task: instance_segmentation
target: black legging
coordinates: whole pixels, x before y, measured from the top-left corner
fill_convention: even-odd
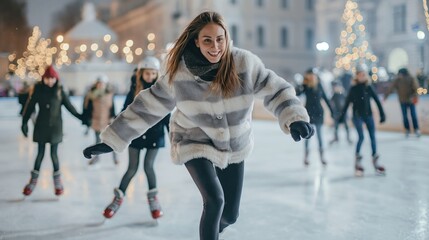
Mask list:
[[[38,143],[38,151],[35,162],[34,166],[34,170],[39,171],[40,171],[42,161],[44,157],[46,143]],[[54,172],[59,171],[59,166],[58,153],[57,155],[58,149],[58,143],[54,144],[51,144],[50,152],[53,165],[53,168]]]
[[[132,148],[134,147],[129,147],[129,163],[128,168],[121,181],[119,188],[124,194],[131,180],[135,175],[137,171],[139,163],[140,153],[140,149]],[[158,148],[151,149],[146,149],[146,153],[143,166],[147,178],[149,190],[157,187],[155,172],[153,166],[154,166],[154,162],[158,152]]]
[[[203,211],[200,222],[200,240],[217,240],[219,233],[223,231],[223,229],[232,224],[237,220],[239,213],[239,208],[242,190],[244,173],[244,161],[237,164],[232,164],[223,170],[213,166],[212,162],[205,158],[199,158],[188,161],[185,165],[198,188],[203,198]]]

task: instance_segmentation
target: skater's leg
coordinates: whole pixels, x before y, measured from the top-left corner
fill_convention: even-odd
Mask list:
[[[353,122],[358,135],[358,139],[356,147],[356,152],[355,150],[356,155],[360,155],[360,152],[362,144],[364,139],[363,126],[363,122],[361,118],[359,117],[353,117]]]
[[[155,160],[159,149],[157,148],[153,148],[155,149],[147,149],[144,160],[143,168],[146,175],[148,184],[149,190],[153,189],[157,187],[156,176],[154,169],[154,162]]]
[[[120,184],[119,189],[125,194],[127,188],[131,180],[135,175],[139,164],[140,150],[132,147],[130,147],[128,148],[129,152],[129,163],[128,168],[122,179]]]
[[[419,136],[420,135],[418,121],[415,105],[414,104],[410,104],[409,107],[410,107],[410,111],[413,125],[413,127],[415,134]]]
[[[128,147],[129,157],[129,163],[128,168],[121,181],[119,187],[114,189],[114,197],[112,201],[105,209],[103,215],[107,218],[112,218],[116,213],[119,209],[123,201],[124,196],[128,186],[131,180],[135,175],[136,174],[139,163],[140,150],[132,147]]]
[[[39,143],[38,146],[38,151],[35,162],[34,167],[34,168],[31,172],[31,177],[29,183],[24,187],[23,194],[27,196],[29,196],[33,191],[36,186],[38,177],[39,176],[39,172],[44,155],[45,149],[45,144],[43,143]]]
[[[372,116],[368,116],[370,117],[365,118],[365,122],[370,138],[372,152],[372,156],[376,155],[377,151],[376,139],[375,134],[375,125],[374,120]]]
[[[343,124],[344,124],[344,126],[346,133],[347,140],[351,145],[352,141],[350,137],[350,131],[347,121],[345,120]]]
[[[304,146],[305,150],[304,157],[304,165],[307,166],[309,165],[309,147],[310,139],[304,139]]]
[[[51,149],[50,149],[52,164],[53,162],[53,171],[54,169],[53,177],[54,183],[55,195],[59,196],[59,195],[63,194],[64,190],[59,169],[60,169],[58,155],[58,148],[59,144],[57,143],[55,144],[51,144]]]
[[[221,184],[224,194],[225,203],[220,222],[219,232],[222,232],[224,228],[236,222],[239,215],[239,209],[241,197],[243,183],[244,173],[244,161],[236,164],[231,164],[225,169],[216,168],[216,172],[219,180]]]
[[[198,158],[189,161],[184,164],[198,188],[203,198],[203,211],[200,222],[200,239],[209,240],[218,240],[219,228],[221,216],[224,206],[224,194],[220,183],[212,163],[208,159],[202,158]]]
[[[326,165],[327,163],[324,157],[323,143],[322,132],[322,124],[315,124],[316,133],[317,137],[319,150],[320,160],[323,165]]]
[[[403,124],[406,131],[406,135],[407,137],[410,131],[410,128],[408,119],[408,115],[407,104],[405,103],[401,103],[400,106],[401,106],[401,110],[403,119]]]
[[[339,123],[340,125],[339,121],[335,121],[334,124],[334,137],[333,139],[329,141],[329,145],[334,144],[332,143],[338,142],[338,133]]]
[[[158,148],[153,148],[155,149],[147,149],[144,161],[143,167],[147,178],[149,191],[148,191],[147,195],[149,206],[151,212],[152,218],[156,219],[161,217],[163,214],[159,201],[157,196],[158,192],[156,188],[157,187],[156,176],[154,169],[154,162],[158,152]]]
[[[101,142],[100,134],[102,134],[98,131],[95,131],[95,143],[97,144]]]
[[[56,144],[51,144],[50,155],[51,153],[51,158],[53,166],[53,168],[54,172],[55,172],[59,171],[60,167],[59,167],[58,150],[59,143]]]
[[[45,149],[45,143],[39,143],[38,146],[38,151],[35,162],[34,166],[34,170],[39,171],[40,171],[42,161],[44,157]]]
[[[95,144],[97,144],[101,142],[100,136],[100,132],[98,131],[94,131],[95,137]],[[99,160],[99,156],[97,155],[95,156],[89,161],[89,165],[92,165],[98,162]]]

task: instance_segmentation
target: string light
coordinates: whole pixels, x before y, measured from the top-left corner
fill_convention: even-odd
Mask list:
[[[427,0],[423,0],[423,6],[426,20],[426,24],[428,31],[429,29],[429,11],[428,7]]]
[[[340,46],[335,49],[336,57],[335,67],[340,69],[351,70],[355,69],[357,65],[364,64],[368,66],[372,73],[371,79],[375,81],[379,80],[377,74],[378,70],[376,66],[377,58],[371,51],[368,41],[365,39],[366,35],[366,28],[363,22],[363,17],[358,8],[358,4],[353,0],[347,0],[342,18],[342,20],[345,24],[345,28],[340,35]]]
[[[34,26],[32,33],[28,40],[27,50],[23,53],[23,57],[17,60],[17,66],[8,66],[12,70],[14,69],[16,75],[23,79],[27,77],[35,79],[40,80],[47,66],[52,64],[52,57],[58,50],[54,47],[49,47],[51,40],[47,39],[41,38],[41,32],[38,26]]]

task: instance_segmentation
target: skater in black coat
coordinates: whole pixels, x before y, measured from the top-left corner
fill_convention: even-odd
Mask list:
[[[347,110],[351,103],[353,106],[353,117],[352,117],[355,128],[358,134],[358,140],[355,153],[355,172],[356,176],[362,176],[364,170],[361,164],[362,157],[360,153],[361,147],[364,139],[363,124],[365,124],[370,137],[372,154],[372,159],[374,167],[377,173],[385,174],[385,168],[378,163],[379,155],[377,152],[376,139],[375,134],[376,130],[370,101],[372,97],[378,108],[380,116],[380,123],[385,122],[385,113],[378,97],[375,91],[370,84],[369,77],[365,66],[358,66],[356,69],[356,75],[352,83],[353,85],[350,89],[346,98],[346,101],[338,121],[344,121]]]
[[[346,96],[345,95],[345,90],[340,82],[336,81],[332,81],[333,94],[330,100],[332,108],[333,108],[334,112],[334,116],[333,116],[335,121],[334,126],[334,138],[328,143],[330,144],[334,144],[332,143],[338,142],[339,138],[338,137],[338,129],[340,124],[343,124],[346,131],[347,140],[349,144],[352,144],[352,140],[350,138],[350,133],[348,124],[347,120],[348,120],[347,116],[345,117],[343,121],[339,122],[338,119],[340,117],[342,110],[344,106]]]
[[[147,179],[149,189],[147,195],[152,218],[157,219],[163,215],[160,205],[157,199],[157,188],[156,177],[154,168],[154,164],[159,148],[165,147],[165,134],[164,127],[169,131],[169,126],[170,114],[169,114],[149,129],[142,135],[132,141],[128,148],[129,156],[129,166],[120,183],[119,188],[114,188],[114,196],[112,203],[108,205],[104,212],[104,216],[107,218],[111,218],[118,211],[121,204],[127,188],[131,180],[135,175],[139,164],[140,152],[141,150],[146,149],[146,151],[143,166]],[[149,88],[154,85],[158,77],[158,72],[160,68],[160,63],[158,59],[154,57],[146,57],[139,65],[137,71],[132,78],[130,90],[126,98],[122,111],[126,109],[133,101],[135,96],[141,91]]]
[[[305,94],[306,98],[305,108],[306,108],[310,118],[310,123],[315,126],[317,138],[318,140],[320,160],[325,167],[327,164],[324,154],[322,132],[322,127],[324,120],[324,110],[321,101],[324,100],[331,113],[331,116],[333,116],[333,111],[330,105],[330,103],[320,82],[315,69],[310,69],[306,71],[304,77],[304,81],[302,85],[297,88],[297,95]],[[307,166],[309,165],[309,139],[304,139],[305,146],[304,165]]]
[[[27,104],[23,114],[22,125],[21,129],[25,137],[27,137],[28,131],[27,123],[35,108],[38,103],[39,111],[35,123],[33,137],[33,141],[38,143],[38,151],[30,181],[23,190],[23,194],[27,196],[31,194],[36,186],[42,161],[44,156],[46,143],[51,145],[50,149],[54,172],[53,175],[56,195],[61,195],[63,192],[63,187],[60,176],[60,170],[58,156],[57,152],[59,143],[62,143],[63,131],[63,125],[61,108],[63,104],[72,115],[81,120],[82,116],[78,113],[70,102],[67,95],[60,84],[58,74],[51,65],[46,70],[42,77],[42,81],[34,86],[34,90]]]

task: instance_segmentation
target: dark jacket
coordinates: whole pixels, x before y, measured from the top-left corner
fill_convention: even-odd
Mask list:
[[[318,88],[312,88],[305,85],[300,86],[297,90],[297,95],[302,95],[300,94],[304,93],[306,97],[305,109],[306,108],[308,113],[310,117],[310,123],[315,124],[323,124],[324,118],[324,110],[321,104],[321,102],[322,98],[326,103],[331,113],[331,115],[333,115],[333,111],[326,95],[321,84],[319,83],[317,87]]]
[[[334,115],[332,116],[336,119],[338,119],[340,116],[342,112],[345,102],[346,96],[343,94],[345,93],[334,92],[334,93],[332,96],[330,101],[332,106]]]
[[[365,117],[372,116],[372,111],[371,106],[370,99],[373,98],[377,105],[380,114],[380,118],[385,118],[385,114],[382,106],[379,99],[372,86],[364,84],[357,84],[352,86],[346,98],[346,101],[341,114],[340,119],[344,118],[345,114],[350,103],[354,104],[353,105],[353,117]]]
[[[27,123],[32,113],[35,109],[36,104],[38,104],[39,111],[37,117],[34,128],[33,139],[34,142],[43,143],[49,143],[54,144],[62,142],[63,132],[62,125],[62,114],[61,107],[63,104],[70,113],[79,119],[81,117],[70,102],[68,97],[61,86],[57,84],[51,88],[41,83],[37,83],[34,88],[34,91],[29,100],[23,115],[23,124]]]
[[[138,149],[142,149],[144,148],[149,149],[165,147],[165,136],[164,127],[166,127],[169,132],[170,113],[168,115],[146,131],[145,133],[131,142],[130,147]],[[127,95],[122,111],[126,109],[129,104],[133,103],[136,86],[135,81],[135,75],[131,84],[130,90]],[[143,83],[144,89],[150,88],[155,82],[151,83],[148,83],[143,80],[142,79]]]

